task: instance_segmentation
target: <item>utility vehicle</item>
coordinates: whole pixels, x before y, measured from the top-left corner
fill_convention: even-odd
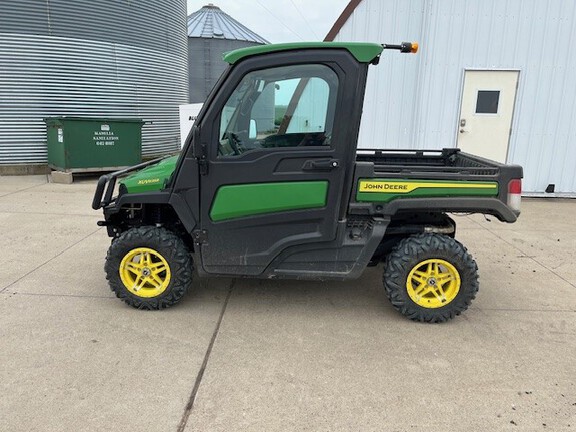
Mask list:
[[[112,290],[129,305],[143,309],[163,309],[178,302],[192,283],[194,262],[199,277],[214,276],[327,280],[357,279],[366,267],[384,263],[383,288],[395,308],[410,319],[428,322],[443,322],[463,312],[474,298],[478,289],[477,265],[469,253],[455,238],[455,223],[448,213],[464,212],[490,214],[504,222],[513,223],[519,215],[522,168],[489,161],[452,148],[435,151],[357,149],[357,142],[369,64],[377,64],[384,48],[407,52],[416,51],[416,44],[385,45],[369,43],[317,42],[258,46],[233,51],[223,56],[229,65],[207,99],[180,155],[151,161],[101,177],[94,196],[93,209],[103,208],[105,219],[98,224],[106,227],[112,239],[104,267]],[[385,142],[363,143],[368,147],[386,146]]]

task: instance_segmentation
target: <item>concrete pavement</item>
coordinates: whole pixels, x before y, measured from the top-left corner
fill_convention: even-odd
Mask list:
[[[576,200],[524,200],[521,221],[508,225],[475,216],[459,216],[457,238],[468,247],[480,266],[481,286],[477,299],[465,314],[444,325],[426,325],[409,322],[394,311],[381,291],[381,267],[369,269],[358,282],[332,283],[214,279],[195,280],[192,290],[178,306],[162,312],[136,311],[113,297],[107,285],[102,267],[109,240],[95,222],[102,217],[90,208],[95,181],[83,181],[68,185],[46,183],[46,176],[0,177],[0,220],[5,231],[0,286],[0,431],[96,431],[107,430],[162,431],[330,431],[334,430],[395,431],[575,430],[576,426],[576,281],[574,258],[576,251]]]

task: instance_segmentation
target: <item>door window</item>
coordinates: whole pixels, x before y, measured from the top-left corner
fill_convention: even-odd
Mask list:
[[[478,114],[497,114],[500,94],[500,91],[486,90],[479,90],[477,96],[476,108],[475,113]]]
[[[220,115],[218,158],[236,157],[244,153],[261,149],[272,149],[282,147],[330,146],[335,112],[335,104],[338,88],[338,78],[335,72],[326,65],[294,65],[253,71],[245,75],[226,103]]]

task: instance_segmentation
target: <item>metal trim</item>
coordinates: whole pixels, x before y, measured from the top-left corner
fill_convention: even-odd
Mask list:
[[[336,21],[325,37],[323,41],[333,41],[343,27],[354,12],[357,7],[361,4],[362,0],[351,0]]]

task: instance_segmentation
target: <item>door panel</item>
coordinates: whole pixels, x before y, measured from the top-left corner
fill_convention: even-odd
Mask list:
[[[263,214],[277,213],[286,211],[319,208],[325,207],[327,201],[328,181],[296,181],[292,182],[282,182],[247,184],[227,185],[219,188],[214,199],[210,214],[212,221],[216,222]]]
[[[220,89],[213,106],[200,124],[201,143],[207,148],[208,172],[201,177],[201,227],[206,233],[206,242],[201,246],[202,266],[207,273],[236,275],[259,275],[286,249],[294,246],[335,240],[340,211],[343,206],[345,183],[354,149],[349,144],[357,137],[359,118],[355,122],[356,109],[344,111],[341,107],[358,97],[358,88],[363,88],[367,65],[360,65],[347,53],[306,52],[295,63],[294,56],[279,54],[260,60],[256,58],[245,61],[243,67],[230,71],[227,87]]]
[[[506,162],[519,73],[518,71],[480,71],[466,70],[465,74],[460,117],[458,127],[458,147],[466,152],[503,163]]]
[[[208,232],[208,243],[202,246],[202,257],[204,269],[208,272],[223,274],[236,274],[257,275],[263,272],[270,262],[286,248],[294,245],[320,241],[329,241],[335,239],[338,208],[343,188],[342,171],[329,171],[307,172],[303,168],[307,160],[325,160],[327,155],[335,156],[334,150],[303,150],[305,155],[294,164],[294,152],[285,148],[270,152],[255,151],[248,160],[214,161],[210,164],[209,172],[202,187],[202,228]],[[277,172],[276,167],[292,165],[293,170]],[[261,152],[261,157],[253,158]]]

